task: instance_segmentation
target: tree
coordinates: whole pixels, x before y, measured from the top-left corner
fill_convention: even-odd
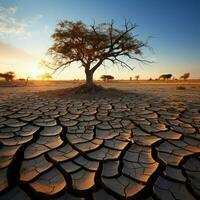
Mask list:
[[[88,26],[81,21],[74,22],[65,20],[60,22],[52,35],[53,40],[54,44],[51,48],[49,48],[48,52],[52,59],[51,63],[46,62],[48,67],[55,70],[62,69],[62,70],[69,66],[73,63],[80,63],[82,68],[84,68],[86,76],[86,87],[92,90],[93,86],[93,74],[101,65],[105,65],[105,61],[109,61],[114,64],[117,64],[123,67],[133,70],[133,67],[129,65],[124,61],[124,57],[135,60],[145,63],[146,62],[150,63],[151,62],[142,58],[142,47],[148,47],[148,41],[144,41],[138,40],[132,32],[136,27],[136,25],[129,22],[125,19],[123,28],[119,29],[114,27],[114,21],[111,21],[111,23],[102,23],[95,25]]]
[[[138,75],[136,75],[135,78],[137,81],[139,80],[140,76]]]
[[[164,74],[160,76],[159,79],[160,80],[161,79],[165,80],[169,80],[172,76],[172,74]]]
[[[13,81],[14,77],[16,76],[14,72],[10,71],[11,72],[1,73],[0,72],[0,77],[4,78],[7,82],[12,81]]]
[[[15,76],[15,72],[10,71],[4,74],[6,74],[6,80],[9,81],[13,81],[13,79],[14,79],[16,75]]]
[[[113,79],[115,78],[113,76],[109,75],[102,75],[100,78],[104,81],[114,80]]]
[[[187,80],[189,78],[190,74],[191,73],[187,73],[183,74],[180,78],[181,79]]]
[[[38,77],[42,79],[43,80],[47,80],[52,79],[52,77],[49,73],[45,73],[38,76]]]

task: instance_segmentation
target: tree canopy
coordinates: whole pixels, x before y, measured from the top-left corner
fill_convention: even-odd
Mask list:
[[[124,22],[123,28],[119,29],[114,26],[114,21],[111,21],[111,23],[105,23],[95,24],[88,26],[81,21],[74,22],[65,20],[60,22],[52,35],[53,45],[48,51],[53,61],[49,67],[55,70],[57,70],[61,68],[64,69],[74,62],[79,62],[84,69],[86,74],[86,85],[91,88],[93,84],[93,75],[94,71],[106,62],[104,61],[109,61],[115,64],[119,64],[123,67],[130,69],[134,69],[134,66],[130,66],[127,62],[124,62],[123,58],[127,57],[130,59],[136,60],[140,62],[151,62],[146,60],[142,58],[143,53],[142,48],[148,46],[147,41],[142,41],[137,39],[137,35],[133,35],[133,31],[137,26],[126,20]]]
[[[190,77],[190,73],[186,73],[184,74],[179,78],[182,79],[186,80]]]
[[[12,79],[14,79],[16,75],[15,76],[15,72],[9,71],[11,72],[1,73],[0,72],[0,77],[4,78],[7,82],[12,81],[14,80]]]
[[[139,80],[140,76],[138,75],[136,75],[135,78],[137,80]]]
[[[112,80],[115,78],[111,75],[103,75],[100,77],[103,81],[107,81]]]
[[[172,74],[164,74],[160,76],[159,79],[167,80],[171,78],[172,76]]]

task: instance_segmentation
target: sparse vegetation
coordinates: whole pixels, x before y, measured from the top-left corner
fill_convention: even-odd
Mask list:
[[[136,75],[135,78],[137,81],[139,80],[140,76],[138,75]]]
[[[103,75],[99,78],[102,79],[105,83],[107,81],[114,80],[114,77],[110,75]]]
[[[11,72],[1,73],[0,72],[0,77],[5,79],[5,81],[10,82],[14,80],[12,79],[14,79],[16,75],[15,76],[15,72],[9,71]]]
[[[183,86],[177,86],[176,89],[179,90],[185,90],[187,88]]]
[[[53,59],[52,63],[44,62],[47,66],[56,71],[61,68],[63,69],[67,67],[71,64],[75,62],[79,62],[84,69],[86,76],[86,87],[90,89],[94,88],[93,79],[93,75],[96,70],[106,62],[104,61],[109,61],[114,64],[117,64],[123,67],[133,70],[133,67],[124,62],[122,58],[127,57],[130,59],[139,61],[140,62],[149,62],[141,57],[143,53],[142,50],[143,48],[148,46],[148,43],[137,39],[135,35],[132,34],[132,32],[137,26],[125,20],[123,29],[119,29],[114,27],[114,21],[111,21],[111,23],[101,23],[97,25],[95,24],[88,26],[81,21],[75,22],[65,20],[59,23],[52,36],[54,42],[53,46],[49,49],[49,53]]]
[[[172,75],[173,74],[164,74],[160,76],[159,79],[159,80],[164,79],[162,80],[167,80],[171,79]]]
[[[185,80],[186,80],[190,77],[190,73],[186,73],[184,74],[179,78]]]

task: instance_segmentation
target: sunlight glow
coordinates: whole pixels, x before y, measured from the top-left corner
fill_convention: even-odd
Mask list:
[[[31,77],[35,79],[38,79],[40,75],[41,75],[46,72],[45,71],[45,70],[38,67],[37,66],[34,70],[34,67],[30,74]]]

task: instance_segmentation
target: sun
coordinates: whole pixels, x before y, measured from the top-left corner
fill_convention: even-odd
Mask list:
[[[45,72],[44,70],[40,68],[35,68],[37,69],[32,70],[31,75],[33,78],[38,78],[38,76],[39,76]]]

